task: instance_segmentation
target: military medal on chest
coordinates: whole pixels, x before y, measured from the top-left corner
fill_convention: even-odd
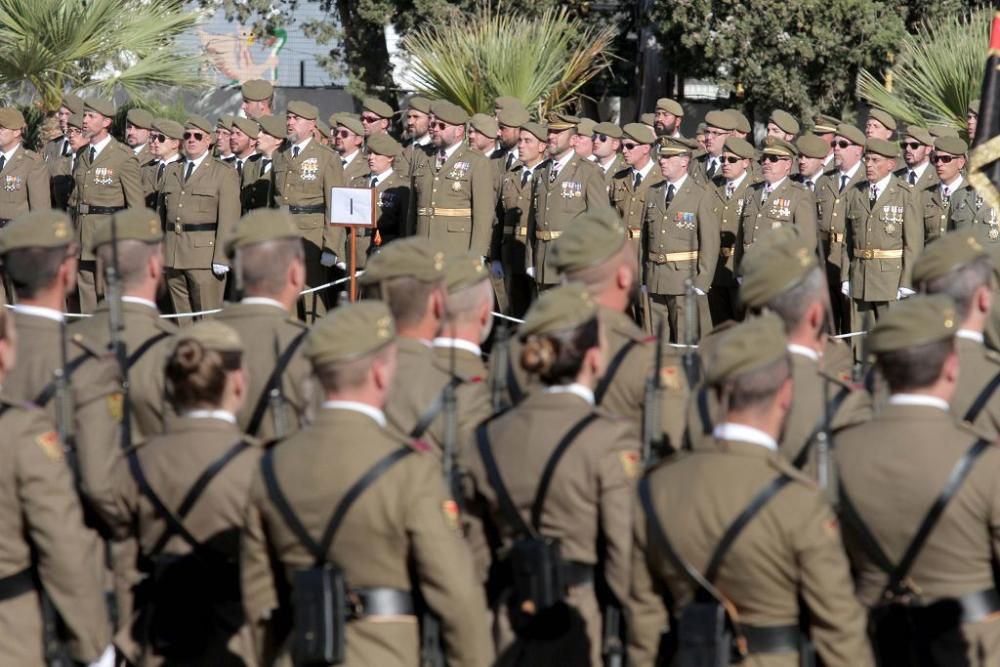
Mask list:
[[[694,212],[677,212],[675,215],[676,226],[680,229],[687,231],[694,231],[696,224],[696,216]]]
[[[21,189],[22,183],[23,182],[22,177],[18,176],[6,175],[4,178],[4,190],[8,192],[13,192]]]
[[[897,226],[903,223],[903,207],[896,205],[883,205],[881,218],[883,222],[885,233],[891,235],[897,230]]]
[[[561,185],[561,197],[568,199],[582,197],[582,183],[574,181],[564,181]]]
[[[465,178],[468,174],[471,168],[471,164],[466,161],[461,161],[455,163],[447,176],[449,179],[456,180]],[[453,183],[451,187],[455,192],[461,189],[461,183]]]
[[[307,158],[300,164],[299,171],[300,179],[304,181],[313,181],[317,180],[319,171],[318,158]]]
[[[791,199],[774,198],[771,203],[770,215],[773,217],[790,217]],[[772,224],[772,228],[775,228],[780,225]]]
[[[990,208],[989,216],[986,222],[989,226],[988,236],[991,241],[995,241],[1000,239],[1000,225],[998,225],[998,216],[995,208]]]
[[[94,169],[94,183],[98,185],[112,185],[114,181],[114,173],[113,169],[106,167],[99,167]]]

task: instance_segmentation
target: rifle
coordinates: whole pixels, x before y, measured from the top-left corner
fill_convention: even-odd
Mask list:
[[[603,661],[605,667],[624,667],[624,648],[621,637],[621,629],[622,611],[620,607],[612,604],[605,607],[604,617],[602,647]]]
[[[510,407],[507,395],[507,369],[509,354],[509,341],[510,335],[509,326],[505,321],[501,321],[497,325],[491,358],[490,379],[491,403],[494,414],[501,412]]]
[[[129,392],[128,355],[125,343],[122,339],[121,333],[124,329],[122,306],[123,291],[120,277],[117,241],[117,222],[113,216],[111,222],[111,245],[112,261],[105,268],[106,291],[109,313],[110,345],[119,368],[122,392],[121,447],[123,451],[130,451],[132,444]]]
[[[695,332],[697,325],[696,317],[698,305],[692,276],[685,281],[685,310],[684,337],[685,349],[682,356],[683,364],[689,387],[694,387],[700,382],[700,366],[696,352],[697,336]],[[692,261],[692,274],[694,264]]]
[[[643,436],[641,454],[641,460],[644,467],[648,467],[654,460],[654,456],[663,455],[663,435],[661,410],[662,398],[662,379],[661,375],[663,360],[663,347],[666,328],[665,318],[661,318],[657,326],[654,372],[646,381],[643,415]]]

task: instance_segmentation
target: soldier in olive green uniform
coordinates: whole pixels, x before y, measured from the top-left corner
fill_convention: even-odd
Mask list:
[[[427,160],[413,165],[413,195],[411,206],[415,211],[413,234],[430,239],[448,253],[472,252],[484,258],[488,255],[495,214],[496,197],[493,184],[494,173],[488,158],[466,146],[463,141],[465,124],[469,118],[464,110],[448,102],[435,102],[433,110],[436,119],[431,133],[436,152]]]
[[[720,252],[708,299],[713,326],[729,320],[741,319],[743,310],[738,298],[738,284],[736,270],[737,247],[742,247],[741,218],[754,181],[748,167],[756,155],[754,147],[744,140],[736,137],[727,137],[724,144],[720,170],[707,190],[718,198],[720,230]]]
[[[374,188],[376,193],[377,220],[374,228],[358,228],[356,232],[356,263],[359,268],[364,268],[370,255],[378,251],[381,246],[401,236],[405,229],[409,210],[411,193],[408,181],[395,171],[395,165],[402,152],[401,146],[387,134],[379,134],[368,138],[368,155],[357,157],[365,167],[364,173],[354,178],[348,185],[363,188]],[[348,239],[345,254],[350,251]]]
[[[16,217],[31,210],[46,209],[51,205],[50,197],[49,178],[42,157],[22,146],[22,134],[26,126],[23,116],[17,109],[8,107],[0,109],[0,185],[3,189],[0,193],[0,229]]]
[[[95,663],[105,652],[103,665],[113,665],[114,652],[110,644],[110,630],[100,577],[99,536],[84,526],[82,509],[65,456],[64,447],[45,412],[5,393],[0,398],[0,425],[6,437],[0,455],[0,571],[3,588],[0,598],[0,654],[5,664],[38,667],[50,664],[43,654],[42,588],[59,614],[68,642],[70,658],[82,664]],[[0,313],[0,380],[4,381],[15,362],[15,333],[11,315],[5,312]]]
[[[217,319],[239,333],[245,351],[244,363],[249,373],[247,388],[248,399],[237,415],[241,430],[264,441],[287,437],[303,426],[310,401],[308,393],[309,367],[302,355],[302,343],[308,327],[294,316],[299,291],[304,288],[305,274],[304,253],[299,235],[287,214],[263,208],[242,218],[226,242],[225,248],[242,291],[242,301],[225,305]]]
[[[958,421],[948,410],[961,376],[954,340],[963,318],[946,295],[909,298],[882,318],[871,334],[869,344],[891,395],[874,419],[839,435],[835,452],[841,485],[841,514],[845,542],[852,562],[858,599],[873,610],[873,622],[873,642],[883,664],[990,665],[1000,660],[1000,625],[997,621],[999,605],[990,561],[1000,545],[996,519],[997,507],[996,480],[1000,472],[1000,453],[987,436]],[[933,505],[939,502],[946,487],[955,491],[905,572],[897,568]],[[909,630],[896,634],[890,624],[902,612],[907,618],[895,628]],[[889,581],[889,570],[897,573],[898,584]]]
[[[255,651],[250,631],[244,622],[239,583],[239,534],[243,527],[251,478],[258,468],[261,449],[238,428],[235,415],[246,397],[246,372],[242,365],[243,347],[236,332],[217,321],[203,321],[180,333],[165,365],[168,395],[178,418],[171,421],[166,432],[155,437],[115,466],[116,504],[111,526],[119,538],[135,535],[140,545],[139,564],[148,577],[136,587],[135,609],[129,623],[116,637],[116,646],[136,666],[255,664]],[[207,474],[209,482],[192,501],[190,493]],[[188,535],[173,525],[176,520]]]
[[[71,200],[71,210],[75,211],[76,238],[81,252],[78,285],[81,313],[92,313],[103,294],[100,277],[96,273],[95,259],[91,252],[93,231],[98,222],[127,207],[140,207],[144,206],[139,164],[131,150],[109,135],[115,111],[112,101],[91,98],[85,101],[83,130],[90,142],[89,146],[79,152],[74,171],[75,190]]]
[[[258,121],[247,118],[238,117],[233,120],[229,141],[231,150],[235,153],[232,165],[236,170],[238,177],[241,215],[247,213],[251,208],[254,188],[261,179],[260,155],[257,151],[257,142],[260,132]]]
[[[596,123],[594,130],[594,162],[602,171],[606,185],[610,188],[614,176],[627,167],[621,152],[621,142],[624,135],[621,127],[611,122]]]
[[[413,167],[419,162],[426,161],[432,153],[434,148],[430,132],[431,112],[432,101],[420,96],[413,96],[406,102],[404,130],[405,147],[401,162],[396,168],[402,177],[408,180],[411,176]]]
[[[922,127],[912,125],[907,127],[901,143],[905,165],[895,174],[917,191],[923,190],[938,183],[938,178],[929,158],[934,148],[935,139],[928,130]]]
[[[706,151],[690,160],[689,167],[689,173],[698,185],[705,185],[721,172],[721,158],[726,138],[732,135],[738,121],[729,112],[718,110],[713,110],[706,113],[704,131]]]
[[[629,238],[633,240],[638,253],[642,235],[642,226],[646,208],[646,200],[651,188],[664,181],[656,163],[655,148],[656,137],[648,127],[639,123],[629,123],[622,128],[622,153],[627,166],[615,174],[609,187],[609,194],[611,203],[623,221]]]
[[[46,163],[51,163],[60,157],[67,157],[73,152],[68,139],[68,122],[71,116],[83,113],[84,100],[73,93],[64,93],[60,106],[55,115],[63,135],[47,142],[42,149],[41,153]]]
[[[234,169],[211,156],[210,147],[212,126],[204,117],[190,116],[185,124],[184,141],[185,161],[173,164],[166,171],[158,208],[165,225],[166,284],[176,313],[190,313],[221,308],[229,266],[223,250],[223,241],[240,218],[239,179]],[[190,325],[193,318],[186,317],[179,320],[180,325]]]
[[[490,588],[500,593],[491,603],[496,612],[499,664],[536,665],[601,665],[601,614],[595,591],[595,578],[602,577],[618,601],[627,598],[629,575],[629,504],[633,480],[640,472],[638,444],[625,421],[595,408],[594,391],[605,363],[597,306],[582,286],[564,286],[544,293],[530,310],[518,334],[523,343],[519,362],[529,371],[539,375],[544,386],[528,400],[480,426],[468,444],[471,486],[466,496],[470,507],[496,537],[489,555],[497,579],[504,567],[517,568],[516,545],[534,537],[557,541],[560,562],[552,564],[566,572],[564,588],[552,591],[560,605],[544,607],[509,580],[492,582]],[[550,481],[540,505],[535,492],[543,475]],[[605,545],[599,568],[599,544]]]
[[[50,178],[50,188],[52,208],[73,213],[70,207],[75,186],[74,175],[75,165],[79,158],[78,151],[90,141],[83,135],[83,114],[75,114],[67,121],[66,140],[70,150],[69,155],[46,158],[46,163]]]
[[[330,544],[321,559],[338,567],[353,599],[359,599],[358,612],[345,623],[346,665],[402,666],[415,664],[420,650],[419,626],[414,615],[413,596],[418,594],[440,619],[448,665],[459,667],[486,665],[490,659],[483,593],[474,576],[471,559],[455,527],[446,519],[445,494],[437,460],[387,428],[382,408],[393,379],[396,353],[395,332],[389,311],[382,303],[368,302],[340,307],[318,323],[309,334],[305,352],[323,386],[324,402],[314,423],[266,454],[261,471],[253,480],[241,548],[242,588],[247,617],[257,637],[263,664],[291,665],[289,652],[296,649],[285,635],[288,626],[280,622],[291,609],[295,570],[323,565],[289,526],[289,519],[301,522],[310,536],[319,536],[349,489],[380,461],[390,461],[384,471],[352,502]],[[287,510],[281,510],[275,499],[282,498]]]
[[[643,238],[644,281],[648,289],[654,319],[667,318],[671,342],[692,344],[712,328],[706,296],[714,276],[720,248],[719,212],[721,208],[715,195],[708,192],[689,175],[690,147],[675,140],[662,138],[658,154],[663,181],[648,194]]]
[[[366,174],[368,170],[365,158],[365,143],[364,127],[358,117],[353,114],[341,113],[331,115],[330,120],[335,133],[334,142],[334,148],[340,158],[344,173],[344,181],[349,184],[355,179]]]
[[[153,159],[141,168],[142,185],[147,208],[156,210],[160,193],[163,187],[167,167],[171,164],[182,160],[180,153],[180,144],[183,139],[184,127],[180,123],[167,119],[155,119],[152,124],[153,128],[150,137],[150,143]]]
[[[277,148],[281,145],[286,134],[285,120],[267,114],[259,118],[259,131],[257,137],[257,145],[258,155],[250,160],[241,183],[241,197],[244,213],[257,209],[272,207],[272,179],[271,175],[274,156]]]
[[[808,246],[815,248],[817,241],[816,203],[813,193],[807,188],[792,180],[790,176],[793,162],[799,150],[792,144],[782,139],[769,137],[765,140],[761,158],[762,181],[755,184],[747,195],[742,217],[742,245],[738,250],[736,263],[739,268],[742,255],[753,245],[778,228],[791,225]]]
[[[335,154],[310,138],[318,113],[316,106],[300,101],[291,101],[286,116],[287,144],[275,153],[272,168],[272,195],[275,204],[290,213],[303,238],[306,252],[307,286],[315,287],[330,281],[331,268],[344,261],[337,255],[344,246],[344,227],[329,225],[331,188],[344,186],[343,169]],[[312,319],[325,313],[330,300],[322,291],[309,294],[300,304],[300,317],[305,318],[308,313]]]
[[[865,613],[853,596],[848,565],[833,514],[819,488],[777,454],[777,441],[795,392],[782,324],[777,317],[767,315],[742,323],[723,333],[706,373],[706,382],[728,408],[713,432],[714,447],[684,455],[651,471],[640,483],[634,526],[629,607],[630,664],[636,667],[653,667],[670,610],[674,619],[683,618],[695,602],[724,596],[727,611],[737,623],[736,633],[746,657],[739,662],[770,667],[800,665],[801,619],[808,618],[808,634],[825,666],[835,667],[874,665],[865,630]],[[713,558],[728,528],[765,489],[773,492],[740,531],[720,559]],[[682,559],[712,585],[713,596],[700,591],[676,559]],[[683,645],[687,626],[682,622],[676,630]]]
[[[548,256],[551,244],[582,214],[613,215],[602,172],[591,162],[577,155],[572,145],[580,119],[572,116],[558,115],[548,122],[548,148],[550,160],[534,178],[533,204],[528,223],[528,241],[532,246],[533,265],[529,268],[539,288],[548,288],[558,283],[558,275]]]
[[[969,182],[963,174],[967,163],[967,143],[956,137],[944,137],[936,140],[933,160],[936,171],[941,177],[939,184],[924,189],[924,205],[938,213],[941,232],[958,229],[972,229],[980,243],[987,247],[1000,247],[1000,217],[996,208],[989,205],[984,198]]]
[[[125,121],[125,143],[132,151],[141,167],[153,159],[149,144],[149,135],[152,129],[153,116],[149,111],[136,107],[128,110]]]

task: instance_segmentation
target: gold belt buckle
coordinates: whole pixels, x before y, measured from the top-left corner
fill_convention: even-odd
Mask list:
[[[174,232],[178,234],[182,233],[183,225],[182,223],[176,222],[173,225]]]

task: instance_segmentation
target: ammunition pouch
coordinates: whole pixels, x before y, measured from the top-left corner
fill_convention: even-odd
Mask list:
[[[302,667],[343,664],[346,653],[345,641],[346,623],[348,619],[346,582],[342,571],[335,566],[328,564],[323,566],[294,571],[291,598],[293,619],[292,654],[295,665]]]
[[[728,667],[731,661],[734,647],[734,635],[726,611],[720,603],[714,600],[692,601],[684,609],[678,621],[678,643],[676,661],[677,667]]]

